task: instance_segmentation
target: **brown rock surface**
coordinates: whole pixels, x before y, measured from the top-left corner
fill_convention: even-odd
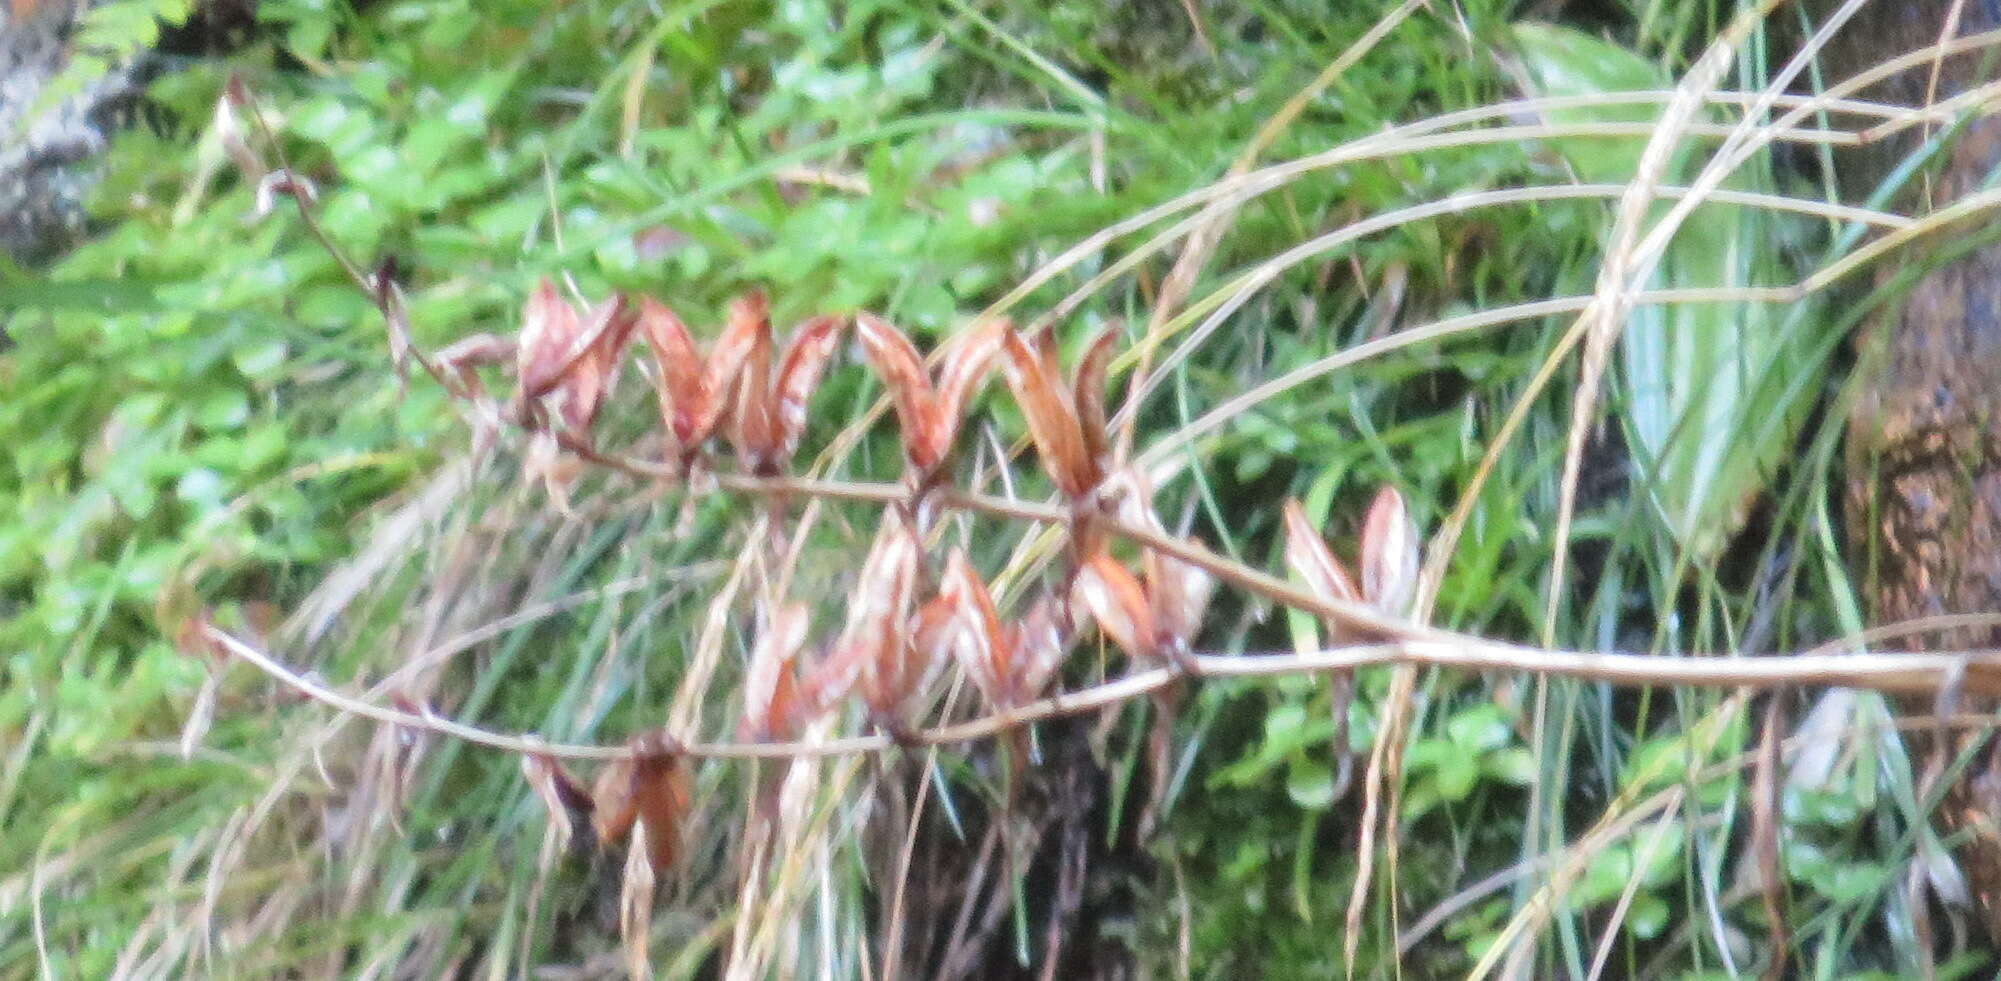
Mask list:
[[[1882,624],[1947,614],[2001,612],[2001,245],[1984,246],[1954,257],[1956,237],[1937,235],[1907,254],[1910,262],[1929,263],[1948,256],[1857,335],[1864,386],[1849,418],[1847,522],[1856,571],[1867,587],[1872,622]],[[1941,831],[1965,837],[1955,854],[1990,937],[2001,937],[2001,757],[1983,745],[1965,775],[1950,788],[1940,808]],[[1995,28],[2001,21],[1997,4],[1914,0],[1871,4],[1848,29],[1834,65],[1843,76],[1903,52],[1936,44],[1956,7],[1961,36]],[[1911,187],[1900,203],[1910,212],[1976,192],[2001,160],[2001,117],[1989,116],[1970,123],[1926,183]],[[1993,80],[1995,68],[1978,52],[1942,62],[1935,83],[1930,69],[1913,70],[1873,88],[1866,96],[1909,105],[1923,104]],[[1856,198],[1916,147],[1917,134],[1850,155],[1850,195]],[[2001,647],[2001,628],[1973,627],[1915,637],[1910,646],[1937,649]],[[1913,755],[1935,769],[1963,748],[1917,736]],[[1901,271],[1891,263],[1879,270],[1879,283]],[[1927,712],[1932,706],[1912,704],[1906,710]]]

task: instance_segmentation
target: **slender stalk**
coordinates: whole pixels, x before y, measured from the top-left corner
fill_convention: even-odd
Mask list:
[[[1541,650],[1471,638],[1450,641],[1408,641],[1288,654],[1199,655],[1190,658],[1188,674],[1198,678],[1271,677],[1390,665],[1417,665],[1487,672],[1523,672],[1580,679],[1627,687],[1676,686],[1723,688],[1771,688],[1802,685],[1849,687],[1896,693],[1930,693],[1957,679],[1980,694],[2001,694],[2001,650],[1923,654],[1809,654],[1751,657],[1674,656]],[[434,732],[492,748],[572,759],[610,760],[630,754],[628,745],[550,744],[533,736],[496,733],[428,712],[411,713],[338,691],[288,668],[270,655],[219,629],[208,627],[209,638],[297,692],[341,711],[386,723]],[[1030,703],[1012,710],[907,733],[904,743],[918,745],[954,744],[986,739],[1038,721],[1089,712],[1147,695],[1187,676],[1173,669],[1155,668]],[[836,756],[886,751],[898,745],[886,735],[864,735],[809,742],[727,742],[686,744],[688,756],[718,758],[787,758]]]

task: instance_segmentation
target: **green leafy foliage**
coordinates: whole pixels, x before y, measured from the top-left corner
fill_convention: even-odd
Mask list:
[[[161,77],[148,92],[182,127],[122,134],[105,164],[93,240],[44,271],[0,270],[9,343],[0,356],[0,828],[0,974],[98,977],[147,956],[166,973],[335,974],[362,964],[507,975],[614,955],[605,870],[546,867],[540,817],[512,759],[284,708],[259,676],[174,647],[176,619],[195,596],[244,634],[276,603],[292,663],[360,691],[443,649],[431,682],[456,719],[547,738],[611,742],[653,725],[677,696],[746,522],[738,504],[654,499],[587,477],[582,519],[562,519],[518,479],[517,447],[469,454],[466,424],[431,384],[398,384],[377,314],[288,208],[256,216],[255,176],[232,171],[207,122],[231,72],[241,74],[338,248],[367,266],[394,257],[422,346],[514,329],[521,300],[543,276],[668,299],[705,337],[741,289],[767,287],[782,321],[824,310],[877,309],[931,344],[1092,232],[1215,180],[1282,105],[1395,5],[1255,4],[1111,4],[682,3],[279,0],[258,5],[263,34],[244,52]],[[1380,851],[1358,915],[1358,975],[1461,976],[1527,910],[1551,910],[1531,974],[1579,977],[1617,909],[1611,977],[1643,962],[1694,977],[1763,940],[1758,896],[1716,888],[1745,835],[1747,715],[1722,697],[1426,674],[1392,793],[1397,860]],[[1563,318],[1423,343],[1313,376],[1184,441],[1182,429],[1260,382],[1440,317],[1590,289],[1612,205],[1589,199],[1442,213],[1297,259],[1167,372],[1139,413],[1141,447],[1174,443],[1161,503],[1220,549],[1277,570],[1277,502],[1295,495],[1345,558],[1375,487],[1396,485],[1429,535],[1466,490],[1503,416],[1548,354]],[[1585,500],[1577,537],[1603,559],[1553,633],[1575,648],[1731,650],[1758,620],[1785,642],[1859,626],[1823,512],[1835,429],[1801,435],[1834,336],[1817,305],[1778,314],[1735,305],[1642,308],[1623,341],[1624,493]],[[1156,976],[1339,977],[1363,811],[1363,774],[1390,706],[1387,672],[1366,672],[1339,747],[1324,680],[1204,684],[1185,710],[1169,837],[1088,889],[1098,937]],[[1615,40],[1511,20],[1521,5],[1478,0],[1408,20],[1308,104],[1260,160],[1293,160],[1427,116],[1527,95],[1663,88],[1730,5],[1646,3]],[[1916,853],[1914,768],[1897,747],[1856,737],[1817,785],[1786,787],[1786,877],[1822,976],[1918,962],[1914,942],[1877,929],[1907,912],[1892,884]],[[1196,300],[1309,238],[1367,216],[1474,192],[1631,177],[1640,141],[1565,139],[1426,148],[1314,171],[1246,202],[1221,229]],[[1569,392],[1550,392],[1473,501],[1431,620],[1495,637],[1539,635]],[[1741,205],[1705,205],[1669,247],[1659,286],[1786,282],[1819,225]],[[1808,559],[1770,588],[1742,588],[1722,549],[1761,490]],[[861,974],[866,922],[888,893],[862,857],[844,853],[822,882],[838,970]],[[873,520],[838,512],[801,534],[800,590],[839,596]],[[1320,647],[1323,626],[1228,599],[1203,643],[1225,650]],[[1146,324],[1173,249],[1083,299],[1066,341],[1115,318]],[[182,0],[122,0],[96,8],[86,33],[104,49],[133,50],[190,9]],[[929,770],[941,825],[963,834],[996,781],[970,751]],[[1118,842],[1141,794],[1127,726],[1087,747],[1112,775],[1102,837]],[[663,902],[654,949],[682,951],[664,970],[692,977],[730,937]],[[880,396],[862,372],[834,372],[815,401],[808,447],[819,447]],[[681,902],[714,911],[733,828],[710,826]],[[1134,235],[1093,254],[1015,308],[1035,318],[1139,243]],[[844,477],[896,474],[898,449],[878,426],[831,466]],[[975,452],[983,474],[1026,426],[997,398]],[[635,442],[653,413],[627,377],[607,438]],[[743,770],[702,772],[700,799],[740,803],[757,791]],[[1763,153],[1725,187],[1772,192],[1788,180]],[[1592,105],[1550,119],[1650,121],[1659,107]],[[996,567],[1016,542],[982,527],[958,530]],[[719,692],[735,681],[744,630],[725,624]],[[1577,845],[1591,829],[1673,798],[1619,834]],[[456,650],[450,642],[526,611],[534,614]],[[1016,959],[1043,943],[1017,914]],[[695,711],[712,728],[729,718],[720,696]],[[1667,176],[1685,182],[1703,156],[1690,148]],[[1569,886],[1554,907],[1533,900],[1558,878]]]

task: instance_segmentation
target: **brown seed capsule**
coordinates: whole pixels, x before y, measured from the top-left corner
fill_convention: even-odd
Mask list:
[[[857,316],[857,334],[895,403],[906,459],[912,470],[912,481],[921,487],[929,483],[947,459],[961,424],[966,404],[984,382],[992,361],[1010,327],[1005,320],[988,321],[967,331],[942,360],[935,387],[914,346],[900,330],[880,318],[865,313]]]

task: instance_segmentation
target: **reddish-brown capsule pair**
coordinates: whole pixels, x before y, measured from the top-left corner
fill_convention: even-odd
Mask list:
[[[589,821],[602,848],[622,843],[636,826],[644,826],[648,862],[657,876],[673,866],[678,857],[683,825],[692,803],[687,767],[672,737],[654,731],[633,739],[628,753],[605,765],[588,791],[551,757],[529,754],[522,759],[523,774],[545,806],[560,837],[567,840],[578,822]]]

